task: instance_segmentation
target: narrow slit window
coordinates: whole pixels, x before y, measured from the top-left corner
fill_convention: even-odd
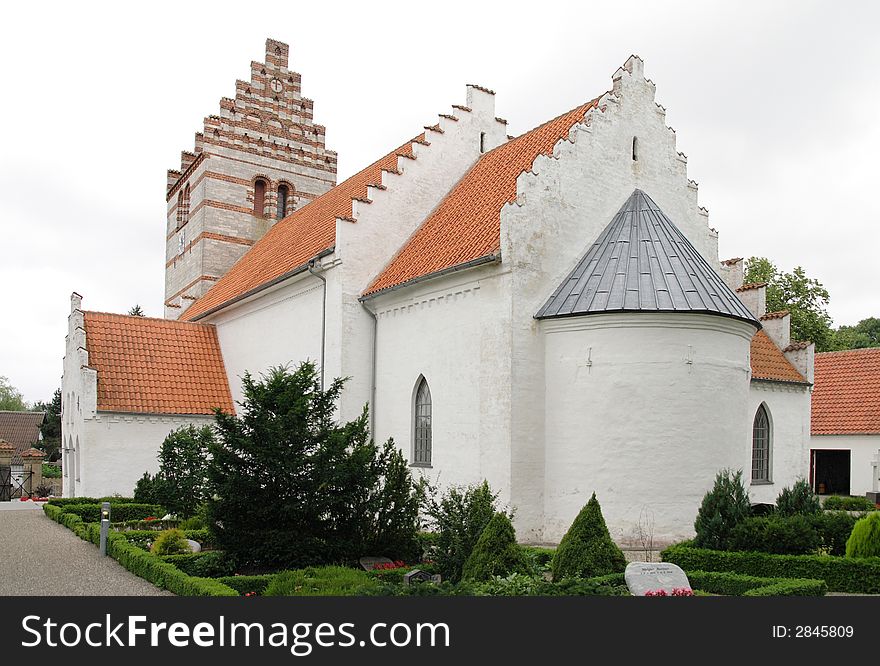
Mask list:
[[[417,465],[430,465],[432,460],[432,402],[430,390],[426,381],[423,376],[419,382],[416,393],[414,409],[414,428],[413,463]]]
[[[633,137],[632,142],[632,161],[638,161],[639,157],[639,150],[638,141],[637,137]]]
[[[485,151],[485,132],[481,132],[480,135],[480,153],[484,153]]]
[[[277,200],[277,219],[280,220],[286,216],[289,196],[289,188],[285,185],[281,185],[278,187]]]

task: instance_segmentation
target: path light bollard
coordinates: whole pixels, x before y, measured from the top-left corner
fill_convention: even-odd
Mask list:
[[[100,535],[100,541],[99,548],[102,555],[107,555],[107,544],[110,522],[110,502],[103,502],[101,512]]]

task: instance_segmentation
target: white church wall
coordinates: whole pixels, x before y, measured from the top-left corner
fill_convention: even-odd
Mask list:
[[[320,367],[321,350],[322,282],[307,271],[274,288],[268,289],[252,298],[225,309],[205,320],[216,326],[233,401],[237,403],[242,400],[242,378],[247,370],[256,378],[273,366],[288,365],[293,368],[303,361],[312,360]],[[329,270],[324,277],[328,279],[328,291],[333,289],[332,283],[339,277]],[[328,312],[338,308],[338,301],[327,295]],[[333,377],[339,371],[338,364],[332,365],[328,362],[328,376]],[[332,349],[325,352],[330,360],[337,357]]]
[[[378,441],[393,437],[408,459],[412,460],[414,390],[421,375],[426,378],[432,395],[432,466],[415,470],[442,487],[478,483],[485,478],[498,493],[503,504],[510,500],[509,453],[509,352],[504,302],[500,293],[496,267],[488,266],[435,280],[377,298],[378,324],[378,363],[375,429]]]
[[[517,182],[517,201],[501,210],[501,255],[510,273],[512,322],[512,444],[514,504],[535,509],[543,505],[541,473],[545,465],[543,442],[544,415],[539,406],[544,384],[542,364],[544,341],[533,315],[580,259],[636,187],[646,191],[714,268],[718,269],[717,233],[708,227],[708,212],[697,203],[697,184],[687,178],[686,157],[676,150],[675,131],[666,125],[665,110],[654,101],[655,85],[644,78],[642,61],[634,56],[615,74],[612,92],[603,96],[595,108],[555,148],[552,157],[539,156]],[[521,508],[517,516],[517,533],[528,541],[536,538],[544,517]],[[633,159],[633,139],[635,138],[637,159]]]
[[[808,386],[791,385],[778,382],[752,381],[750,385],[747,441],[749,445],[743,461],[737,468],[743,470],[743,475],[752,503],[774,504],[779,493],[783,488],[792,486],[796,480],[809,477],[810,394]],[[752,426],[756,412],[762,403],[766,406],[770,418],[771,436],[770,483],[751,482]]]
[[[81,471],[76,490],[76,496],[99,497],[117,494],[130,497],[138,481],[147,470],[152,474],[158,471],[158,455],[162,442],[171,431],[186,425],[200,426],[214,423],[213,417],[203,416],[139,414],[130,414],[107,412],[97,412],[96,416],[84,422],[81,444]]]
[[[850,494],[863,497],[865,493],[873,490],[873,481],[872,477],[873,469],[871,464],[880,452],[880,435],[811,435],[808,446],[812,450],[850,450]]]
[[[357,221],[338,220],[335,259],[341,261],[342,275],[341,291],[342,317],[341,326],[332,333],[341,352],[342,374],[351,378],[340,402],[340,413],[343,418],[354,418],[369,400],[371,389],[373,318],[358,301],[362,293],[480,156],[481,148],[488,150],[506,141],[507,124],[495,118],[495,94],[474,86],[467,86],[464,107],[453,107],[451,113],[439,116],[437,124],[425,130],[425,139],[430,145],[413,143],[415,160],[398,157],[397,173],[384,171],[378,187],[368,187],[368,202],[353,201],[353,218]],[[369,301],[367,307],[374,309]]]
[[[697,314],[604,314],[542,321],[546,351],[546,472],[544,541],[557,543],[595,490],[613,539],[623,543],[634,540],[643,508],[652,514],[655,543],[660,544],[692,536],[692,526],[703,495],[710,489],[719,468],[740,466],[748,427],[746,414],[749,395],[749,342],[755,327],[736,320]]]

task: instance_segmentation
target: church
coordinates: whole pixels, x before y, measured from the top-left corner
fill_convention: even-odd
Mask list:
[[[607,91],[584,91],[583,103],[514,138],[496,112],[494,91],[467,84],[464,96],[417,134],[340,184],[336,182],[337,155],[325,146],[325,128],[313,121],[313,102],[301,95],[301,77],[290,69],[288,45],[269,39],[264,61],[251,63],[250,80],[236,82],[234,98],[222,98],[218,115],[207,116],[178,169],[168,171],[164,319],[87,311],[79,294],[72,295],[63,376],[65,495],[129,494],[144,471],[156,471],[156,453],[165,435],[179,425],[209,423],[214,407],[234,413],[243,374],[312,359],[324,379],[350,377],[337,409],[341,420],[354,419],[368,403],[375,439],[394,438],[415,471],[444,486],[488,481],[514,513],[518,539],[532,543],[556,543],[595,490],[614,539],[632,544],[648,526],[657,545],[691,536],[700,500],[722,468],[742,469],[753,503],[772,503],[781,489],[808,475],[814,345],[790,339],[788,312],[766,312],[764,284],[743,284],[743,259],[718,260],[718,240],[670,127],[640,58],[633,55],[613,74]]]

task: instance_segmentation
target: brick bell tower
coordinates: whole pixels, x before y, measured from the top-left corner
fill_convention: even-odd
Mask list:
[[[203,131],[196,133],[194,151],[182,151],[180,170],[167,170],[167,200],[165,295],[165,318],[178,319],[202,295],[276,222],[336,185],[337,154],[325,148],[325,127],[313,123],[313,101],[301,96],[301,75],[288,69],[289,45],[268,38],[264,62],[252,62],[250,81],[237,80],[235,98],[221,98],[219,115],[205,117]]]

